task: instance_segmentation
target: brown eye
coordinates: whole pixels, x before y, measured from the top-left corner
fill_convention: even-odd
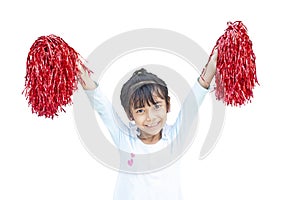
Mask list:
[[[161,108],[161,105],[157,103],[157,104],[154,105],[155,110],[157,110]]]
[[[137,109],[135,112],[138,114],[140,114],[144,113],[144,110],[142,109]]]

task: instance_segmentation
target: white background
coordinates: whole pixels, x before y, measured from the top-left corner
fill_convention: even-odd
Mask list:
[[[299,36],[299,12],[296,1],[242,1],[238,0],[222,1],[209,0],[205,1],[140,1],[65,1],[60,0],[44,1],[7,1],[0,3],[1,35],[0,39],[1,73],[1,102],[0,106],[1,116],[0,143],[0,199],[6,200],[29,199],[90,199],[111,199],[117,173],[96,162],[81,144],[73,118],[72,106],[67,107],[67,113],[63,113],[52,121],[32,114],[23,95],[26,58],[31,45],[39,35],[57,34],[63,38],[85,58],[99,45],[115,35],[138,28],[160,28],[172,30],[185,35],[199,44],[209,53],[218,38],[224,31],[227,21],[242,20],[249,30],[248,34],[253,42],[253,48],[257,58],[257,74],[261,86],[255,88],[253,102],[241,108],[227,108],[226,118],[221,138],[212,153],[203,160],[198,160],[201,136],[197,139],[182,161],[182,182],[184,195],[187,200],[196,199],[214,200],[221,199],[241,200],[250,199],[300,199],[300,164],[299,98]],[[203,107],[209,105],[206,98]]]

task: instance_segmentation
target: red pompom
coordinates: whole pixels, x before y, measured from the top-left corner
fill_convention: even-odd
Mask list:
[[[37,113],[38,116],[44,116],[47,118],[52,118],[58,115],[57,113],[61,111],[65,111],[62,107],[68,104],[72,104],[72,100],[71,97],[73,93],[77,88],[78,79],[80,79],[80,72],[78,68],[78,64],[82,65],[84,70],[91,72],[82,62],[79,54],[60,37],[53,35],[41,36],[34,42],[30,49],[27,59],[25,82],[25,88],[23,92],[28,102],[28,104],[32,106],[32,113]]]
[[[215,92],[217,100],[223,100],[226,105],[240,106],[250,101],[251,103],[251,97],[253,97],[253,89],[256,83],[258,84],[256,73],[255,55],[252,49],[252,43],[247,34],[247,29],[241,21],[237,21],[233,23],[229,22],[227,23],[228,27],[223,35],[218,39],[214,48],[211,55],[212,55],[216,48],[218,53],[217,59],[216,74],[215,78],[216,84]]]

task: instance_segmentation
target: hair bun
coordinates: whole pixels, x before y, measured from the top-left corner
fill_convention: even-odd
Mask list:
[[[138,70],[136,70],[133,74],[133,76],[139,75],[143,75],[147,74],[147,70],[143,68],[142,68]]]

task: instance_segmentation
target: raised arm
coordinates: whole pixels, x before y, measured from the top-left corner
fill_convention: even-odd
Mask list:
[[[99,115],[104,123],[110,134],[114,142],[118,147],[120,143],[122,137],[129,133],[129,129],[119,117],[115,111],[111,103],[108,98],[104,95],[100,88],[96,83],[90,76],[88,72],[83,69],[82,66],[78,67],[81,72],[81,78],[79,81],[85,91],[86,94],[93,108]]]
[[[183,144],[193,136],[192,127],[196,126],[198,122],[195,119],[198,114],[199,107],[202,103],[205,97],[208,92],[208,89],[215,74],[216,70],[217,55],[217,51],[215,51],[206,65],[203,70],[198,79],[198,83],[195,83],[192,89],[188,94],[183,103],[181,107],[181,110],[174,125],[172,127],[172,137],[176,137],[177,141],[181,141],[177,144]]]

